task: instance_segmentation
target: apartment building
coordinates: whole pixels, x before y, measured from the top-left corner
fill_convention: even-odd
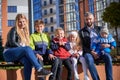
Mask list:
[[[80,24],[79,9],[78,0],[34,0],[33,2],[34,6],[33,4],[34,10],[34,20],[39,19],[43,20],[45,23],[45,32],[48,32],[52,38],[54,36],[54,32],[57,27],[61,27],[67,32],[68,32],[72,30],[79,30],[80,28]],[[41,11],[43,12],[40,12]]]
[[[54,35],[54,33],[53,33],[55,29],[57,26],[56,21],[57,23],[56,14],[56,1],[54,0],[33,0],[33,7],[34,11],[33,9],[34,17],[34,21],[38,19],[40,19],[44,21],[45,23],[45,27],[44,31],[49,33],[52,38]]]
[[[28,17],[28,0],[2,0],[1,3],[1,12],[2,18],[1,19],[2,37],[3,46],[4,46],[6,42],[7,34],[11,27],[13,27],[15,23],[15,18],[18,13],[22,13],[26,15],[27,19]]]

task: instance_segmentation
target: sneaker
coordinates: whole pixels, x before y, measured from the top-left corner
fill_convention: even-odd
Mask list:
[[[44,69],[40,69],[42,70],[38,72],[38,76],[44,76],[50,75],[54,74],[50,71]]]
[[[50,75],[49,80],[53,80],[53,75]]]

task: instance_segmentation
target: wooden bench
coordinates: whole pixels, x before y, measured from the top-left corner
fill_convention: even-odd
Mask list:
[[[0,65],[0,69],[9,70],[14,70],[23,69],[24,66],[21,64],[17,64],[4,62],[1,62]],[[42,75],[38,75],[38,77],[37,74],[35,71],[34,69],[34,72],[35,76],[36,74],[35,79],[36,80],[36,78],[37,75],[37,79],[38,80],[40,80],[42,78],[45,80],[49,80],[49,76],[51,75],[44,76]],[[48,65],[46,66],[43,67],[45,68],[50,68],[52,66]]]
[[[102,64],[105,62],[102,60],[99,60],[95,61],[96,66],[97,65]],[[112,60],[112,63],[115,64],[120,64],[120,59],[116,60]]]
[[[17,64],[12,65],[8,64],[9,65],[0,64],[0,80],[23,80],[23,65],[18,65],[20,64],[15,65]],[[114,80],[118,80],[120,78],[119,73],[120,75],[120,61],[113,61],[113,78]],[[100,64],[96,66],[98,72],[101,80],[105,80],[105,73],[104,66],[103,62],[100,62]],[[78,65],[78,71],[80,79],[81,80],[85,77],[84,76],[82,69],[82,66],[80,65]],[[66,80],[67,76],[67,71],[63,66],[62,80]],[[35,70],[33,67],[31,78],[31,80],[39,80],[39,77],[36,78],[35,74]],[[49,65],[45,65],[44,68],[50,70],[51,66]],[[92,80],[91,75],[90,77],[90,73],[89,72],[89,76],[91,80]],[[3,76],[7,77],[8,78],[3,78]],[[47,78],[46,76],[46,80],[49,80]]]

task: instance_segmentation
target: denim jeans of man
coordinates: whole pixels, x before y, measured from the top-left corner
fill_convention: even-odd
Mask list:
[[[100,58],[101,59],[104,61],[105,65],[106,76],[106,80],[113,80],[112,71],[112,59],[110,53],[104,53],[104,55],[101,55]]]
[[[86,62],[87,65],[93,80],[100,80],[98,74],[98,73],[95,66],[94,62],[94,58],[93,58],[92,54],[88,53],[85,53],[84,55]]]
[[[51,70],[53,73],[53,75],[51,75],[49,80],[61,80],[62,74],[62,63],[59,57],[58,59],[57,56],[55,59],[51,60],[52,64],[52,66]]]
[[[4,54],[3,52],[4,59],[8,62],[20,61],[24,66],[24,75],[25,79],[23,80],[30,80],[31,76],[32,66],[36,67],[35,68],[36,70],[37,68],[37,70],[41,68],[41,65],[39,64],[37,59],[33,51],[30,47],[26,46],[27,47],[20,47],[12,48],[8,49]]]

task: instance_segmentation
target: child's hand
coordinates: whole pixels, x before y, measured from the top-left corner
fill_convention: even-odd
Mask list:
[[[75,53],[71,56],[77,58],[79,57],[79,54],[77,53]]]
[[[57,57],[52,54],[49,54],[50,61],[51,60],[52,60],[56,58]]]
[[[65,44],[65,42],[61,41],[59,41],[59,45],[61,46],[64,46]]]
[[[80,50],[80,46],[75,45],[74,47],[73,45],[73,50],[75,50],[79,51]]]
[[[101,44],[101,47],[106,48],[110,47],[110,44]]]
[[[73,46],[73,50],[77,50],[77,46]]]
[[[60,40],[59,43],[60,47],[62,44],[62,42]]]
[[[43,57],[39,54],[36,54],[36,56],[38,59],[43,61]]]
[[[113,45],[112,47],[111,45],[111,49],[114,49]]]
[[[77,53],[75,53],[77,59],[79,56],[79,54]]]

